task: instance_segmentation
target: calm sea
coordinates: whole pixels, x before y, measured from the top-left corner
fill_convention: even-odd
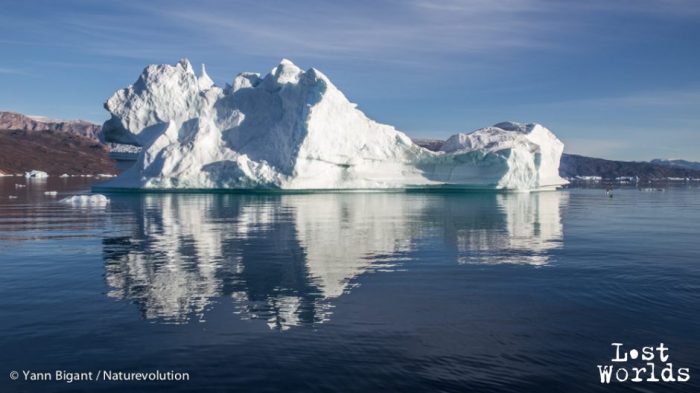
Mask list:
[[[486,392],[700,391],[700,189],[673,187],[662,191],[616,190],[612,199],[596,188],[525,194],[471,193],[347,193],[263,195],[211,194],[111,194],[108,207],[80,208],[57,203],[60,198],[89,190],[91,179],[28,180],[0,177],[0,372],[0,392],[184,391],[281,392],[467,391]],[[689,382],[615,382],[601,385],[597,365],[610,365],[615,352],[612,343],[624,343],[624,350],[664,344],[670,357],[663,363],[656,357],[657,376],[666,363],[691,369]],[[55,381],[56,370],[71,372],[163,372],[187,373],[190,381]],[[24,381],[24,371],[51,374],[52,381]],[[15,382],[7,376],[14,370],[21,374]],[[621,366],[645,365],[631,360]]]

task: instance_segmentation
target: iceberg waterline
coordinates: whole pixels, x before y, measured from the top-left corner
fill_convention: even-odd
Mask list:
[[[264,77],[254,73],[241,73],[225,88],[215,86],[203,67],[200,76],[196,75],[189,61],[183,59],[175,65],[149,65],[134,84],[113,94],[104,105],[112,116],[102,127],[105,141],[134,144],[143,147],[134,165],[119,177],[99,187],[109,189],[271,189],[294,190],[349,189],[396,189],[426,187],[486,188],[521,190],[551,189],[567,183],[557,173],[563,145],[553,133],[539,124],[502,123],[467,134],[457,134],[448,139],[441,151],[435,152],[416,145],[407,135],[391,126],[378,123],[370,119],[343,95],[324,74],[314,68],[304,71],[288,60],[284,60]]]

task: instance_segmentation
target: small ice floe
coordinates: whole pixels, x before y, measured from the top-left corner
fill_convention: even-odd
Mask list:
[[[92,206],[101,207],[105,206],[109,204],[109,200],[106,196],[99,194],[89,194],[85,195],[76,195],[62,199],[60,202],[66,204],[83,207],[90,207]]]
[[[25,188],[26,186],[25,184],[21,184],[17,183],[16,185],[15,183],[15,188]]]
[[[10,195],[9,194],[8,199],[17,199],[18,197],[14,195]]]
[[[71,176],[65,173],[61,175],[58,177],[63,178],[68,178]]]
[[[44,195],[51,196],[55,196],[59,193],[56,191],[46,191],[45,190]]]
[[[31,170],[33,171],[25,172],[25,178],[46,178],[49,176],[46,172],[38,170]]]

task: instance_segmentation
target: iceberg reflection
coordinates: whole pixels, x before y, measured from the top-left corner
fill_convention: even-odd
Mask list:
[[[549,262],[550,256],[549,252],[562,246],[563,230],[561,215],[561,206],[568,202],[568,194],[561,192],[544,192],[540,193],[516,193],[495,195],[498,208],[502,213],[505,220],[501,228],[488,227],[464,228],[457,231],[456,240],[459,263],[497,264],[504,263],[539,265],[545,265]]]
[[[125,196],[109,208],[122,217],[125,234],[102,240],[109,297],[134,301],[147,319],[175,323],[204,318],[206,311],[222,298],[232,299],[236,312],[242,319],[263,320],[270,328],[283,330],[296,325],[322,323],[332,316],[333,299],[351,291],[363,274],[379,270],[390,270],[399,264],[409,268],[423,240],[442,239],[458,263],[522,263],[540,265],[547,263],[550,251],[560,246],[563,234],[560,211],[567,194],[559,192],[529,194],[417,194],[383,193],[285,195],[165,195]]]

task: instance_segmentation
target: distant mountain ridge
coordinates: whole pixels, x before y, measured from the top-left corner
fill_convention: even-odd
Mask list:
[[[592,176],[610,180],[621,178],[637,178],[647,180],[661,180],[668,179],[672,180],[685,179],[700,179],[700,170],[697,170],[648,162],[619,161],[588,157],[572,154],[563,154],[560,163],[560,175],[569,178]]]
[[[653,159],[651,162],[652,164],[661,165],[672,167],[688,169],[695,170],[700,170],[700,162],[695,162],[686,160],[678,159],[671,160],[667,159]]]
[[[51,131],[67,133],[84,137],[97,141],[99,138],[100,126],[84,120],[62,120],[52,119],[40,116],[30,116],[14,112],[6,111],[0,111],[0,130],[44,131]]]

